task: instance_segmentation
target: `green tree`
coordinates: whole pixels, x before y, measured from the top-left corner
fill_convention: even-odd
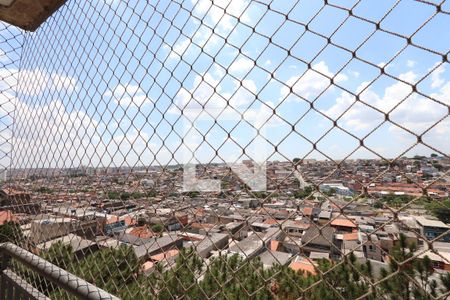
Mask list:
[[[36,189],[34,189],[35,192],[45,194],[53,194],[54,192],[54,190],[50,188],[46,187],[40,187]]]
[[[389,264],[389,271],[384,269],[381,270],[382,277],[386,277],[391,273],[397,272],[397,274],[388,280],[382,282],[381,286],[385,293],[391,296],[391,299],[411,299],[411,284],[409,278],[414,276],[414,270],[410,262],[403,265],[399,265],[413,256],[413,252],[417,249],[414,243],[407,244],[406,235],[400,234],[397,244],[391,249],[390,254],[392,258]]]
[[[376,200],[373,206],[374,208],[379,209],[383,208],[383,204],[382,201],[377,200],[377,202]]]
[[[437,200],[432,200],[427,204],[425,206],[429,213],[433,215],[443,222],[446,223],[450,223],[450,199],[446,199],[441,201]]]
[[[164,229],[164,226],[161,224],[155,224],[151,226],[152,233],[153,232],[158,233],[162,233]]]
[[[130,199],[131,196],[130,193],[126,192],[122,192],[120,195],[120,199],[125,201]]]
[[[203,279],[200,284],[201,289],[205,291],[207,297],[214,297],[220,299],[271,299],[271,294],[268,288],[260,289],[261,286],[266,286],[265,280],[267,277],[262,264],[258,258],[247,260],[243,260],[239,255],[235,254],[230,257],[221,255],[213,259],[211,263],[207,266],[207,270]],[[248,296],[250,293],[251,297]]]
[[[305,188],[294,192],[294,197],[297,198],[303,199],[308,197],[309,198],[312,194],[314,190],[315,189],[311,186],[306,186]]]
[[[146,192],[146,197],[156,197],[158,194],[158,192],[154,190],[149,190],[151,191]]]
[[[114,191],[110,191],[107,193],[107,197],[110,199],[119,199],[120,197],[120,196],[119,192]]]
[[[126,245],[122,245],[117,248],[109,248],[98,251],[91,254],[72,267],[72,272],[78,276],[113,294],[121,296],[128,293],[126,286],[132,283],[140,273],[140,269],[141,263],[137,258],[132,247]]]
[[[200,192],[198,191],[191,191],[189,192],[183,192],[183,195],[187,196],[191,198],[197,198],[200,194]]]
[[[437,284],[436,280],[430,278],[434,271],[431,261],[427,255],[422,259],[417,259],[413,261],[414,272],[415,271],[417,275],[415,277],[419,280],[420,287],[413,285],[413,289],[412,294],[413,292],[414,299],[433,299],[429,296],[436,297],[437,295],[437,290],[436,292]]]
[[[21,243],[24,239],[23,233],[18,223],[14,222],[7,221],[2,225],[0,225],[0,243],[9,242],[11,242],[17,244],[21,244]]]
[[[74,261],[73,248],[69,245],[63,244],[60,240],[51,246],[47,251],[42,251],[41,257],[53,264],[57,266],[66,270],[70,270]]]
[[[331,188],[323,192],[324,194],[328,196],[332,196],[336,194],[336,192],[337,192],[335,188]]]
[[[134,199],[138,199],[144,197],[144,194],[140,192],[135,191],[131,193],[130,196],[130,197]]]
[[[450,298],[450,295],[447,294],[450,292],[450,272],[446,272],[448,273],[440,274],[439,278],[441,284],[439,290],[441,294],[446,294],[445,298],[442,299],[446,299]]]

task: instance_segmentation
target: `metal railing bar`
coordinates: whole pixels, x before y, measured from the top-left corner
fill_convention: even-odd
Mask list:
[[[43,294],[24,279],[19,276],[11,270],[7,269],[2,272],[2,277],[6,277],[8,281],[10,281],[16,287],[15,292],[16,299],[24,299],[18,295],[28,296],[27,297],[27,299],[40,299],[44,300],[46,299],[50,299]]]
[[[15,259],[37,273],[43,276],[68,292],[81,299],[90,299],[94,300],[105,299],[109,299],[114,300],[118,298],[101,289],[70,273],[65,270],[54,265],[40,257],[18,246],[8,242],[6,243],[0,244],[0,253],[5,256],[8,256]]]

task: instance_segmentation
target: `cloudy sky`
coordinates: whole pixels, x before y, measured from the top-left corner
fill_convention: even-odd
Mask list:
[[[5,42],[0,42],[1,101],[0,105],[1,131],[14,145],[12,164],[17,167],[123,166],[176,164],[192,159],[204,162],[236,161],[246,158],[284,160],[296,157],[323,159],[364,158],[394,158],[398,156],[437,153],[448,156],[450,127],[450,67],[449,63],[450,37],[450,1],[443,3],[439,12],[435,6],[412,0],[394,1],[387,0],[331,1],[325,6],[322,1],[177,0],[173,1],[96,1],[70,1],[36,32],[20,36],[20,32],[1,26],[4,39],[15,35],[24,40],[20,67],[10,63],[12,53]],[[3,129],[13,116],[15,125],[13,138]],[[17,84],[17,94],[6,87]],[[417,135],[422,135],[422,144],[417,145]]]

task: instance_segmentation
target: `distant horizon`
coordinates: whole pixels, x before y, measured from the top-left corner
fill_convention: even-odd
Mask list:
[[[39,170],[67,170],[90,169],[123,169],[146,168],[176,168],[184,166],[186,164],[170,164],[168,165],[147,165],[125,166],[83,166],[83,165],[76,167],[44,167],[28,168],[24,169],[9,167],[5,168],[3,172],[14,171]],[[217,165],[238,164],[242,164],[246,160],[242,160],[238,162],[220,162],[202,163],[194,164],[200,166]],[[350,158],[343,161],[388,161],[393,159],[371,158]],[[321,159],[309,158],[299,159],[305,161],[330,162],[342,162],[342,160],[336,159],[337,160]],[[417,157],[424,158],[433,158],[433,156],[415,155],[410,157],[404,156],[400,157],[393,160],[406,159],[413,159]],[[277,162],[282,163],[286,163],[290,162],[293,163],[294,158],[291,160],[270,160],[265,162],[269,163],[273,163]],[[439,155],[434,158],[445,158],[450,159],[449,157]],[[254,159],[250,161],[255,162]]]

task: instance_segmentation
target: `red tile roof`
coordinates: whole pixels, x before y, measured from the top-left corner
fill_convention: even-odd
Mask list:
[[[313,275],[316,275],[317,273],[315,268],[314,265],[310,262],[306,260],[302,260],[300,261],[295,261],[290,264],[290,268],[294,270],[295,271],[302,271],[306,273]]]
[[[214,227],[214,224],[204,223],[192,223],[191,226],[192,228],[197,229],[203,229],[208,230]]]
[[[336,219],[331,222],[331,226],[348,227],[355,228],[358,226],[352,221],[347,219],[341,218],[337,218],[339,219]]]
[[[7,222],[17,222],[18,220],[18,219],[11,211],[7,210],[5,211],[0,211],[0,225],[2,225]]]
[[[274,225],[280,223],[275,219],[268,219],[266,220],[262,223],[269,225]]]
[[[110,224],[115,223],[121,220],[125,220],[125,224],[128,226],[131,226],[136,224],[136,221],[132,218],[128,216],[124,217],[114,216],[116,215],[112,216],[108,219],[106,220],[106,224]]]
[[[130,234],[140,238],[150,238],[156,236],[157,234],[156,235],[145,226],[141,226],[143,227],[137,227],[132,230],[131,230]]]
[[[307,216],[311,216],[313,211],[313,208],[311,207],[307,207],[303,208],[303,215]]]
[[[180,250],[175,249],[172,249],[162,253],[151,256],[150,259],[156,261],[162,261],[168,258],[173,257],[178,255],[179,251]]]
[[[343,240],[348,240],[346,241],[353,240],[358,240],[358,232],[352,232],[354,233],[349,233],[343,234]]]
[[[279,244],[280,242],[275,240],[271,240],[270,249],[272,251],[277,251],[279,246]]]

